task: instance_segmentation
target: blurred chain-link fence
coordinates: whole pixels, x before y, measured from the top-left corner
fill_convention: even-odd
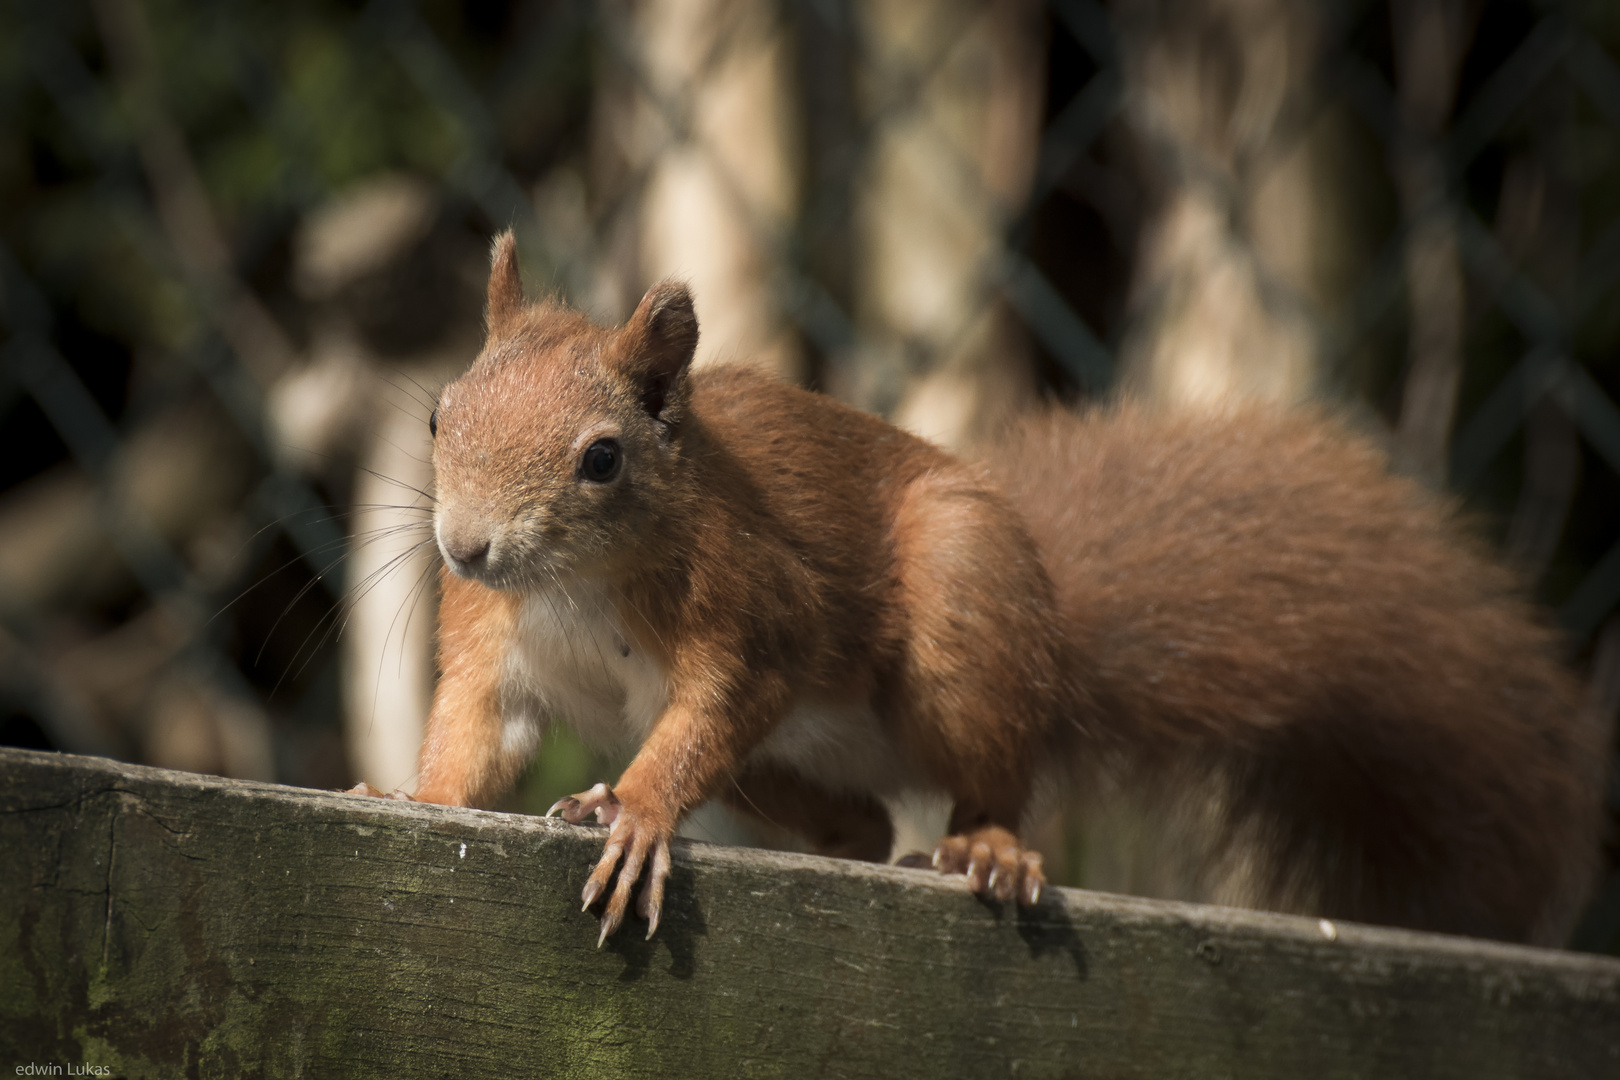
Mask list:
[[[1620,698],[1620,13],[1608,6],[1498,0],[1310,3],[1300,0],[874,0],[688,0],[229,5],[173,0],[0,4],[0,472],[0,686],[5,740],[301,783],[406,782],[428,689],[433,560],[421,544],[431,395],[476,352],[486,237],[514,226],[531,280],[606,319],[621,319],[653,280],[675,273],[692,281],[705,333],[699,359],[760,363],[966,450],[1038,399],[1077,400],[1119,387],[1189,402],[1229,393],[1343,400],[1389,439],[1403,465],[1463,494],[1556,612],[1607,716]],[[1612,879],[1584,934],[1599,946],[1620,936],[1620,885]]]

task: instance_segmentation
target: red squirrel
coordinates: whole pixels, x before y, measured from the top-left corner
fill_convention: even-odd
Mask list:
[[[1600,754],[1576,687],[1508,576],[1462,536],[1444,502],[1390,473],[1379,451],[1322,415],[1241,408],[1224,417],[1178,418],[1126,403],[1082,417],[1060,412],[1027,423],[974,465],[864,413],[742,368],[690,369],[699,329],[688,289],[670,281],[651,288],[623,328],[602,328],[558,303],[526,303],[510,232],[494,242],[486,346],[468,372],[443,390],[433,417],[437,541],[444,558],[437,686],[421,753],[417,800],[479,806],[508,790],[555,717],[593,741],[640,744],[618,783],[563,798],[551,809],[576,824],[592,813],[612,828],[582,895],[587,908],[606,896],[599,942],[620,927],[638,880],[637,913],[656,931],[677,823],[710,798],[802,835],[817,852],[884,861],[895,835],[884,799],[914,789],[947,793],[954,808],[932,862],[983,895],[1035,905],[1044,885],[1041,857],[1018,838],[1037,783],[1083,783],[1106,772],[1146,783],[1201,783],[1225,838],[1207,856],[1227,863],[1228,897],[1259,907],[1517,940],[1553,941],[1569,927],[1595,858]]]

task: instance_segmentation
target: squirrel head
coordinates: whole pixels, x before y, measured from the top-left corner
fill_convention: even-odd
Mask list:
[[[495,588],[520,589],[546,585],[562,572],[611,577],[643,563],[662,511],[678,496],[682,430],[690,397],[688,373],[698,338],[698,325],[687,286],[670,280],[650,288],[624,327],[597,327],[581,314],[555,302],[528,303],[523,296],[513,235],[508,231],[494,241],[488,299],[488,334],[484,348],[467,373],[444,388],[431,420],[436,489],[435,532],[440,551],[451,571]]]

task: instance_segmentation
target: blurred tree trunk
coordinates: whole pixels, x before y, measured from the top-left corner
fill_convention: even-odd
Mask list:
[[[598,102],[594,171],[606,206],[609,257],[617,284],[613,315],[626,315],[646,287],[665,277],[681,277],[692,286],[700,325],[699,367],[726,358],[757,364],[791,380],[803,377],[803,362],[796,333],[779,306],[775,266],[792,237],[800,196],[799,124],[792,65],[792,38],[777,5],[739,0],[643,0],[606,6],[605,19],[611,65]]]
[[[345,741],[356,776],[389,791],[416,789],[418,754],[430,709],[435,675],[434,653],[440,562],[431,527],[431,507],[423,492],[432,490],[432,444],[417,401],[399,387],[374,376],[369,388],[385,406],[371,413],[374,434],[365,446],[356,472],[343,630]]]
[[[1579,182],[1568,174],[1568,154],[1559,152],[1568,132],[1575,129],[1578,104],[1575,88],[1565,83],[1549,83],[1537,93],[1536,114],[1557,120],[1532,127],[1527,150],[1506,162],[1494,223],[1495,236],[1505,254],[1552,297],[1567,297],[1577,294],[1581,256],[1581,203]],[[1539,580],[1554,560],[1581,483],[1582,454],[1568,389],[1560,388],[1531,405],[1525,428],[1521,487],[1505,538],[1507,553],[1530,581]]]
[[[1028,198],[1038,153],[1045,78],[1045,25],[1041,8],[1030,0],[965,0],[944,4],[915,0],[881,0],[856,7],[861,54],[857,76],[858,108],[870,134],[856,195],[855,310],[864,345],[837,391],[869,409],[892,413],[898,423],[946,446],[967,449],[1034,400],[1031,349],[1021,326],[995,294],[994,283],[1007,224]]]
[[[1147,167],[1159,208],[1147,221],[1132,287],[1132,324],[1121,349],[1123,381],[1137,392],[1175,404],[1217,402],[1233,395],[1288,402],[1309,395],[1322,381],[1322,324],[1355,241],[1346,234],[1356,198],[1337,168],[1346,131],[1342,113],[1320,106],[1315,78],[1323,60],[1321,9],[1303,0],[1119,0],[1115,7],[1124,58],[1129,124],[1147,148]]]
[[[294,280],[312,315],[309,354],[273,386],[267,406],[273,441],[282,468],[324,478],[331,488],[352,490],[342,608],[336,629],[343,658],[344,739],[354,777],[388,790],[413,790],[435,673],[433,646],[439,560],[432,533],[432,444],[428,423],[436,389],[463,370],[478,350],[486,253],[482,243],[461,235],[433,188],[406,174],[382,174],[367,179],[313,209],[303,220],[294,239]]]
[[[1461,377],[1465,293],[1455,224],[1450,215],[1440,140],[1453,108],[1462,64],[1472,37],[1475,16],[1466,0],[1408,0],[1390,5],[1403,129],[1393,151],[1393,173],[1406,229],[1405,262],[1409,325],[1408,367],[1398,427],[1401,444],[1420,473],[1439,486],[1446,480],[1449,445]]]

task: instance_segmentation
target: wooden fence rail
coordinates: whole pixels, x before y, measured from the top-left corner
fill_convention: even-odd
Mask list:
[[[1620,1077],[1620,960],[1296,918],[1053,889],[1033,913],[974,900],[961,883],[925,872],[686,843],[678,846],[663,926],[649,943],[633,923],[598,951],[596,919],[578,910],[580,887],[601,846],[601,831],[521,816],[406,804],[156,770],[89,758],[0,749],[0,1075],[156,1077],[698,1076],[867,1077]]]

